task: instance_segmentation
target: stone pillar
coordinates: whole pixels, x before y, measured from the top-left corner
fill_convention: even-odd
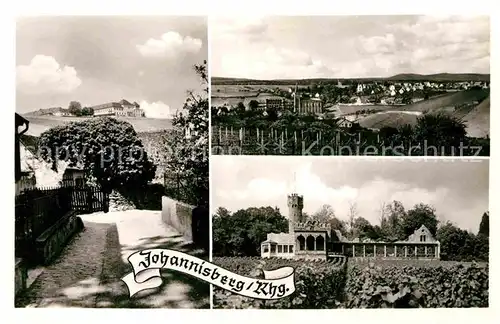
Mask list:
[[[415,248],[415,257],[418,257],[418,245],[416,245]]]
[[[314,250],[315,252],[317,248],[316,245],[316,241],[317,237],[315,237],[314,242]]]
[[[394,245],[394,257],[397,257],[397,245]]]
[[[427,257],[427,246],[425,246],[424,248],[424,252],[426,259]]]
[[[405,245],[404,249],[405,247],[405,258],[406,258],[408,254],[407,255],[408,249],[409,248]]]
[[[342,254],[344,254],[344,246],[342,243],[341,247],[342,251]]]
[[[364,243],[363,245],[363,256],[365,259],[366,255],[366,247],[365,249],[366,245]]]
[[[440,256],[440,244],[438,241],[437,247],[436,251],[437,249],[437,257],[439,260]]]
[[[377,256],[376,251],[376,246],[374,243],[374,257],[376,257]]]
[[[353,249],[353,253],[352,251],[353,257],[354,259],[355,255],[355,244],[352,245]]]
[[[388,246],[384,245],[384,257],[387,257],[387,247]]]

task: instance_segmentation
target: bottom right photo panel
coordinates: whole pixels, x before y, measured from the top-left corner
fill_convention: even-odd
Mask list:
[[[489,307],[489,160],[484,158],[471,159],[457,158],[408,158],[273,156],[211,156],[211,169],[212,263],[235,275],[233,279],[221,278],[226,288],[213,284],[213,309],[321,309],[350,308],[432,308]]]

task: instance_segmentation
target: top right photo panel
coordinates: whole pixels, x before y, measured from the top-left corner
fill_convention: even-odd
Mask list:
[[[210,21],[211,63],[211,149],[213,155],[233,155],[418,156],[490,156],[490,18],[486,16],[389,16],[326,16],[214,17]]]

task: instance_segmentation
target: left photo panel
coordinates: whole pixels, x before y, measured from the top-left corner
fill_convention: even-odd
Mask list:
[[[200,279],[203,265],[209,262],[210,222],[209,217],[208,77],[207,18],[202,16],[45,16],[18,18],[16,22],[15,200],[15,307],[158,308],[210,308],[210,284]]]

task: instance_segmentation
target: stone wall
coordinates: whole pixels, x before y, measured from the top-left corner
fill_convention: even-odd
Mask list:
[[[16,296],[20,293],[25,289],[26,289],[27,273],[27,269],[22,259],[16,257],[15,262],[15,296]]]
[[[181,234],[183,235],[186,240],[192,241],[193,239],[192,226],[191,228],[192,220],[192,212],[195,207],[175,200],[165,196],[162,196],[162,210],[161,214],[163,222],[177,230]]]
[[[40,235],[36,241],[36,249],[38,261],[43,265],[47,265],[57,257],[66,245],[70,238],[77,232],[83,229],[83,222],[77,215],[75,211],[70,211],[56,223]]]

